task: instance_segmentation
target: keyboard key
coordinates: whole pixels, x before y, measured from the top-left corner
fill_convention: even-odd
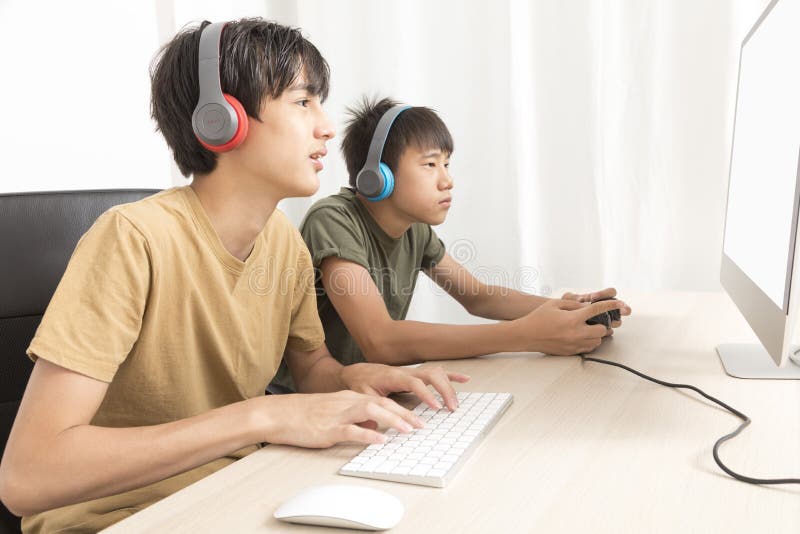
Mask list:
[[[397,462],[387,461],[386,461],[377,468],[376,471],[378,473],[388,473],[396,467],[397,467]]]
[[[430,469],[430,466],[426,465],[420,465],[410,470],[409,474],[413,476],[425,476]]]

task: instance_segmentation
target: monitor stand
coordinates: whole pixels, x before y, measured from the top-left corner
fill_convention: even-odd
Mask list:
[[[793,349],[792,354],[782,367],[778,367],[772,358],[761,344],[719,344],[716,349],[726,373],[733,377],[747,379],[777,379],[800,380],[800,362],[797,355],[797,349]]]

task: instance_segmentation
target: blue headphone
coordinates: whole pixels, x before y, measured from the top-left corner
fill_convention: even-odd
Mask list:
[[[405,105],[396,105],[383,114],[377,125],[370,144],[366,161],[356,178],[356,190],[370,201],[380,201],[390,196],[393,192],[395,180],[391,168],[381,161],[382,153],[390,128],[398,116],[404,111],[412,107]]]

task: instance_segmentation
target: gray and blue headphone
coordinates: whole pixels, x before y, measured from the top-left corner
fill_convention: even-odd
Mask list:
[[[398,116],[404,111],[412,107],[405,105],[396,105],[383,114],[377,125],[370,144],[366,161],[356,178],[356,190],[370,201],[380,201],[390,196],[393,192],[395,180],[391,169],[385,163],[381,162],[382,152],[391,127]]]

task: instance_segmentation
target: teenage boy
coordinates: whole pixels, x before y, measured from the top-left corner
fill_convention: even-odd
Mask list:
[[[560,299],[550,299],[481,283],[447,253],[431,226],[444,222],[452,200],[453,181],[448,169],[454,143],[448,129],[435,112],[422,106],[403,109],[390,99],[371,101],[366,98],[360,107],[348,110],[351,115],[341,146],[352,186],[313,204],[300,228],[318,272],[318,306],[330,352],[345,365],[366,361],[400,365],[430,360],[453,359],[506,351],[530,351],[569,356],[595,349],[612,330],[602,325],[586,325],[586,319],[610,310],[619,310],[622,316],[632,311],[620,300],[593,301],[617,295],[613,288],[585,295],[566,294]],[[503,322],[481,325],[446,325],[405,320],[420,269],[438,283],[471,314]],[[358,189],[357,178],[362,169],[369,169],[368,152],[374,138],[387,134],[380,160],[394,176],[394,190],[371,196]],[[275,391],[294,390],[288,367],[283,366],[271,387]],[[375,131],[383,117],[390,121],[388,133]],[[399,112],[391,123],[391,111]],[[616,328],[622,323],[615,321],[609,326]]]
[[[107,211],[81,239],[27,353],[36,362],[0,466],[0,496],[10,511],[23,516],[24,532],[96,532],[257,449],[264,442],[323,448],[342,441],[383,442],[378,424],[406,432],[421,423],[411,412],[380,395],[410,390],[432,406],[439,406],[426,384],[432,384],[453,407],[456,399],[448,378],[464,382],[468,377],[431,370],[404,370],[378,365],[342,367],[328,352],[317,313],[310,257],[298,232],[275,207],[281,198],[312,195],[317,189],[326,143],[335,133],[321,106],[328,91],[328,66],[316,48],[296,30],[255,18],[227,24],[186,29],[165,46],[152,72],[152,114],[184,176],[194,175],[191,186],[177,188]],[[336,392],[265,397],[264,390],[284,357],[300,392]],[[241,102],[235,117],[225,123],[222,90]],[[205,116],[197,101],[221,105]],[[213,134],[233,125],[233,133],[220,141]]]

